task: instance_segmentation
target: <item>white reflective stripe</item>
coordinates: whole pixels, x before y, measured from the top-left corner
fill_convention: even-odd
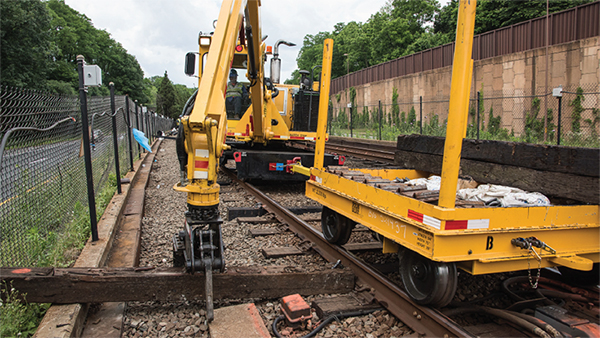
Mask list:
[[[209,158],[209,153],[207,149],[196,149],[195,152],[195,157]]]
[[[289,136],[283,135],[279,136],[280,139],[289,139]]]
[[[242,136],[242,133],[234,133],[234,136]]]
[[[206,171],[194,171],[194,179],[207,179],[208,177],[208,172]]]
[[[441,230],[441,220],[440,220],[436,218],[425,215],[423,215],[423,224],[431,226],[439,230],[440,228]]]
[[[489,219],[479,219],[477,220],[468,220],[467,225],[467,229],[485,229],[489,228]]]
[[[315,140],[315,138],[313,137],[304,137],[305,140]]]
[[[316,175],[315,180],[316,182],[322,184],[322,178],[317,176]]]

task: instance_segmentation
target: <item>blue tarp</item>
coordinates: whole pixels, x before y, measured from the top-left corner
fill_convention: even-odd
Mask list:
[[[149,152],[152,153],[151,149],[149,145],[149,141],[146,137],[144,133],[140,131],[135,128],[132,128],[134,137],[137,142],[145,149]]]

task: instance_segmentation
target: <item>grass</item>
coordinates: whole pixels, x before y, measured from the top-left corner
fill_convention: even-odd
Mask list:
[[[3,283],[2,288],[4,301],[0,299],[0,315],[1,319],[0,326],[0,337],[28,337],[34,334],[39,324],[40,320],[51,304],[30,304],[26,302],[26,295],[22,295],[9,284]]]
[[[42,266],[65,267],[70,266],[74,261],[90,236],[91,231],[88,207],[78,202],[74,206],[72,213],[72,220],[60,228],[46,232],[42,232],[35,226],[27,230],[25,239],[30,257],[35,266]],[[10,285],[3,285],[2,297],[6,300],[0,303],[0,337],[28,337],[33,335],[50,304],[30,304],[26,302],[26,295],[21,294]],[[99,220],[116,190],[115,174],[110,174],[108,179],[96,197],[96,209]]]

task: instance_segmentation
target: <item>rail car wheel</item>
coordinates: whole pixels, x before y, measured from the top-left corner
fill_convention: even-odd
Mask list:
[[[404,249],[399,252],[400,267],[399,271],[405,289],[410,297],[419,304],[437,307],[442,307],[448,305],[454,296],[458,283],[456,265],[453,263],[442,263],[432,261],[411,250]]]
[[[353,221],[342,215],[326,207],[323,207],[321,221],[323,235],[327,241],[333,244],[342,245],[346,244],[350,237],[355,224]]]

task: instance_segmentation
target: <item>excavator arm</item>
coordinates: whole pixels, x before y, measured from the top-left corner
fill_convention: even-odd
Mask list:
[[[246,27],[246,33],[252,32],[253,39],[248,38],[248,45],[255,47],[252,60],[248,64],[249,74],[254,74],[257,84],[252,92],[254,109],[261,112],[263,100],[253,98],[262,88],[262,68],[260,39],[255,37],[260,35],[258,11],[259,1],[233,0],[225,0],[222,5],[214,34],[211,38],[210,48],[191,112],[182,117],[180,129],[180,159],[185,165],[185,175],[182,175],[182,181],[175,185],[175,190],[187,193],[187,201],[189,209],[189,216],[196,221],[207,221],[218,217],[219,189],[217,182],[217,173],[219,161],[223,151],[230,149],[225,143],[227,120],[225,110],[225,97],[229,70],[232,63],[244,14],[246,12],[246,22],[251,22],[252,28]]]
[[[219,185],[217,181],[218,168],[223,152],[231,148],[225,143],[227,132],[226,95],[229,70],[234,66],[246,65],[252,104],[241,121],[245,123],[247,136],[251,136],[254,143],[265,144],[284,132],[285,123],[273,101],[278,92],[270,81],[266,81],[264,68],[266,47],[263,41],[259,18],[260,0],[224,0],[213,35],[199,35],[201,66],[198,90],[186,103],[179,127],[176,146],[181,170],[181,181],[174,186],[175,190],[187,193],[188,210],[185,215],[184,229],[173,236],[173,264],[184,268],[189,272],[204,271],[206,278],[205,289],[208,321],[213,320],[212,285],[212,270],[223,271],[225,267],[221,231],[222,220],[219,215]],[[194,75],[194,69],[188,65],[195,65],[195,53],[189,53],[185,74]],[[321,98],[326,104],[328,95]],[[326,106],[320,108],[326,112]],[[330,74],[326,78],[328,84]]]

